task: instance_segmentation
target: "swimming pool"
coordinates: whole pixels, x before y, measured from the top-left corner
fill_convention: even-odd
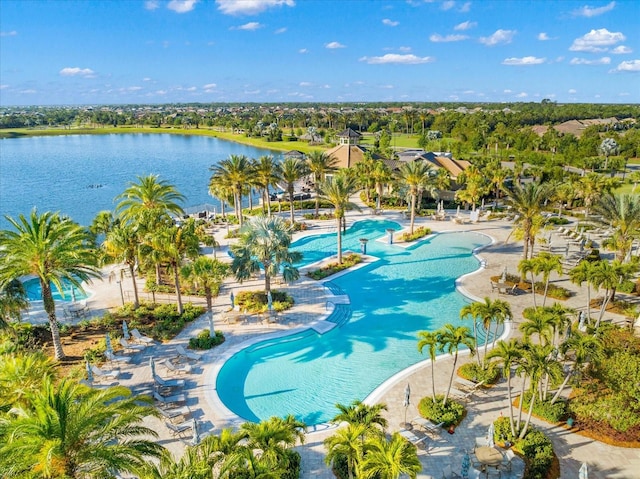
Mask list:
[[[67,280],[62,280],[63,296],[62,296],[56,287],[52,284],[52,293],[54,301],[65,301],[69,302],[82,300],[88,297],[86,293],[73,286]],[[27,297],[30,302],[38,301],[42,301],[42,291],[39,279],[33,278],[24,282],[23,285],[27,294]]]
[[[478,261],[472,254],[473,249],[490,243],[489,237],[474,233],[447,233],[434,236],[409,249],[387,244],[386,228],[401,229],[396,222],[367,220],[355,224],[343,238],[343,249],[360,250],[359,238],[368,237],[367,253],[381,259],[331,281],[331,288],[345,291],[351,299],[350,309],[342,313],[347,321],[323,335],[310,330],[282,338],[259,342],[235,354],[221,368],[216,383],[217,394],[230,411],[247,420],[258,421],[271,417],[291,414],[311,425],[327,422],[336,414],[335,403],[349,404],[356,399],[361,400],[392,375],[427,358],[417,352],[417,331],[434,330],[446,323],[463,324],[459,319],[459,310],[469,301],[455,289],[455,279],[478,268]],[[308,237],[295,242],[292,248],[303,252],[306,263],[334,254],[336,246],[334,234]],[[380,237],[385,241],[372,241]]]

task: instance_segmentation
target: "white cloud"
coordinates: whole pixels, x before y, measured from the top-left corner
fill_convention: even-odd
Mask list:
[[[402,55],[398,54],[386,54],[382,56],[370,57],[362,57],[358,60],[370,64],[419,64],[430,63],[436,60],[434,57],[421,57],[411,54]]]
[[[81,76],[87,78],[91,78],[95,77],[95,73],[92,69],[86,68],[82,69],[78,67],[66,67],[61,69],[59,73],[62,76]]]
[[[640,60],[636,59],[636,60],[625,61],[621,63],[613,70],[610,72],[640,72]]]
[[[4,32],[0,32],[0,37],[6,37],[13,36],[17,36],[17,31],[13,30],[12,31]]]
[[[517,98],[524,98],[528,97],[528,94],[524,92],[521,92],[516,95]]]
[[[171,0],[167,6],[168,9],[176,12],[177,13],[186,13],[192,11],[195,7],[199,0]]]
[[[300,82],[299,85],[301,87],[311,87],[312,85],[312,83],[310,82]]]
[[[215,83],[208,83],[210,84],[206,84],[201,87],[205,90],[211,90],[217,88],[217,84]]]
[[[632,53],[633,50],[629,47],[624,45],[620,45],[610,51],[613,54],[628,54]]]
[[[257,89],[258,90],[246,90],[245,89],[244,94],[251,95],[256,95],[261,93],[261,90]]]
[[[0,84],[0,90],[2,90],[10,87],[9,86],[8,84],[7,84]]]
[[[197,91],[197,88],[194,86],[190,87],[189,87],[184,90],[191,92]]]
[[[278,34],[282,34],[286,32],[287,30],[287,28],[285,27],[283,27],[278,29],[273,33]]]
[[[308,53],[308,49],[304,48],[302,48],[298,50],[298,53],[303,54],[304,54]]]
[[[512,93],[512,90],[508,89],[506,89],[502,91],[504,92],[502,93],[508,94]]]
[[[37,93],[37,90],[33,89],[24,89],[26,90],[22,90],[18,93],[25,94],[33,94]]]
[[[324,45],[328,49],[334,49],[345,48],[345,45],[342,44],[336,41],[331,42]]]
[[[145,9],[153,11],[160,7],[158,0],[147,0],[144,4]]]
[[[569,94],[573,94],[572,95],[577,93],[577,90],[575,89],[569,89],[568,92]]]
[[[605,28],[593,30],[581,37],[575,39],[569,50],[574,51],[597,52],[605,51],[611,46],[626,39],[626,37],[620,32],[610,32]]]
[[[455,5],[455,1],[451,0],[446,0],[442,3],[441,8],[441,9],[446,11],[452,9]]]
[[[387,26],[395,27],[395,26],[399,25],[399,23],[398,21],[394,21],[385,18],[385,19],[382,20],[382,23]]]
[[[501,63],[504,65],[517,66],[521,66],[536,65],[544,63],[546,60],[546,58],[540,58],[532,56],[525,56],[527,57],[517,58],[513,57],[511,58],[507,58]]]
[[[247,23],[239,26],[233,27],[230,28],[233,30],[254,31],[264,26],[258,22],[249,22]]]
[[[580,8],[575,10],[572,12],[574,16],[593,17],[601,15],[614,9],[615,5],[615,1],[613,1],[608,4],[602,7],[596,7],[584,6]]]
[[[404,52],[409,52],[411,51],[411,47],[406,46],[402,46],[398,48],[399,51]]]
[[[550,40],[550,38],[546,32],[542,32],[538,34],[537,39],[540,41],[546,41]]]
[[[570,62],[571,65],[607,65],[611,63],[610,57],[601,57],[603,58],[593,60],[589,60],[581,58],[573,58]]]
[[[255,15],[271,8],[284,6],[295,7],[295,0],[216,0],[217,7],[223,14],[234,15]]]
[[[467,21],[466,21],[459,24],[454,27],[454,30],[459,31],[464,31],[468,30],[477,26],[477,22]]]
[[[141,80],[144,82],[148,82],[153,80],[149,77],[145,77]]]
[[[450,42],[462,41],[468,39],[468,36],[464,35],[456,34],[452,34],[444,36],[437,34],[432,34],[429,38],[430,41],[435,43]]]
[[[507,30],[499,29],[491,35],[487,37],[481,37],[480,42],[488,46],[494,46],[500,44],[507,44],[511,42],[516,33],[516,30]]]
[[[384,89],[393,89],[394,87],[394,86],[390,84],[385,84],[387,85],[380,85],[379,88]]]
[[[462,13],[466,13],[470,11],[471,3],[472,2],[466,2],[457,10]]]

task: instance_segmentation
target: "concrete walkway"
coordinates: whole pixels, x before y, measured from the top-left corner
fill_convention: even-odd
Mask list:
[[[206,352],[190,374],[183,375],[191,415],[199,420],[200,430],[215,434],[225,427],[235,427],[243,421],[232,414],[216,399],[214,378],[225,359],[246,345],[271,337],[286,335],[319,322],[328,315],[327,302],[333,295],[320,284],[303,276],[293,284],[283,287],[295,300],[295,306],[280,317],[276,324],[260,322],[256,317],[239,324],[227,324],[219,320],[230,308],[229,293],[262,288],[263,282],[226,283],[215,305],[216,328],[224,333],[226,340],[223,345]],[[457,281],[458,289],[476,300],[486,297],[506,299],[511,303],[515,321],[511,324],[511,334],[516,334],[523,308],[533,305],[530,293],[513,296],[492,291],[490,277],[501,275],[505,268],[515,274],[522,251],[522,243],[506,241],[511,231],[511,224],[502,220],[482,221],[476,224],[458,224],[452,221],[436,221],[419,219],[416,224],[428,226],[436,232],[451,231],[477,231],[491,236],[494,243],[478,253],[484,267],[478,271]],[[478,394],[468,406],[468,415],[452,435],[444,431],[438,437],[424,441],[427,447],[419,451],[424,471],[417,477],[441,479],[443,467],[449,464],[459,473],[463,453],[472,449],[475,437],[485,436],[490,423],[501,415],[508,415],[506,383],[502,382],[484,394]],[[640,478],[640,451],[604,445],[561,428],[535,421],[551,437],[560,460],[562,477],[571,478],[578,477],[578,469],[583,461],[589,463],[589,478]],[[406,412],[408,419],[419,415],[415,406],[420,398],[431,395],[431,368],[426,361],[392,377],[368,397],[367,401],[387,404],[388,433],[398,430],[405,417],[405,410],[402,405],[406,383],[411,385],[412,403]],[[186,328],[173,341],[148,347],[142,352],[133,354],[131,363],[123,367],[119,382],[139,393],[151,393],[153,384],[149,363],[152,356],[157,360],[156,371],[163,377],[171,376],[158,361],[176,356],[175,345],[184,345],[201,330],[208,328],[207,318],[201,317]],[[305,445],[297,447],[302,456],[302,477],[310,479],[329,479],[334,476],[324,462],[323,440],[333,433],[330,429],[308,433]],[[94,315],[121,304],[120,285],[105,279],[102,283],[96,282],[93,287],[96,293],[88,303]],[[191,439],[189,430],[183,438],[174,438],[162,421],[150,418],[148,422],[159,433],[159,442],[179,456]],[[577,293],[562,304],[579,309],[586,307],[584,292],[565,277],[553,281]],[[437,390],[445,390],[451,370],[451,358],[446,356],[437,360],[435,381]],[[314,221],[312,230],[304,234],[315,234],[336,229],[332,221]],[[226,257],[227,240],[223,238],[225,231],[220,230],[216,236],[222,246],[217,257]],[[386,212],[378,218],[391,219],[408,226],[408,222],[398,213]],[[523,463],[516,459],[512,475],[505,474],[501,477],[522,477]],[[374,217],[366,213],[349,213],[348,222]],[[564,248],[561,237],[552,237],[551,243]],[[129,277],[122,282],[127,295]],[[468,359],[463,355],[459,363]]]

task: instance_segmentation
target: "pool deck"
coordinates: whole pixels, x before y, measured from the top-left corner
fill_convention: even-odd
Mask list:
[[[204,353],[200,361],[193,363],[193,372],[180,375],[186,382],[187,403],[192,415],[199,421],[201,433],[216,433],[225,427],[235,427],[243,421],[232,414],[216,399],[214,378],[225,359],[248,344],[315,325],[321,327],[322,319],[330,313],[327,301],[337,299],[321,284],[302,275],[300,279],[291,285],[275,285],[279,289],[284,289],[295,298],[295,307],[278,317],[275,324],[250,315],[239,322],[222,320],[230,309],[229,293],[262,288],[263,280],[248,281],[241,284],[228,280],[214,304],[216,327],[226,335],[225,344]],[[476,224],[418,218],[415,224],[428,226],[436,232],[453,231],[473,231],[489,235],[494,242],[478,253],[483,265],[481,269],[458,280],[458,288],[472,298],[500,298],[510,302],[515,320],[510,329],[512,336],[518,336],[517,326],[523,309],[532,305],[531,294],[509,295],[492,290],[490,277],[502,274],[505,266],[510,273],[515,273],[522,253],[522,242],[507,241],[512,224],[505,220],[481,220]],[[459,473],[463,454],[472,448],[476,437],[485,436],[490,423],[501,415],[507,415],[506,382],[502,381],[485,393],[478,393],[468,405],[468,415],[452,435],[444,431],[437,437],[425,441],[426,447],[419,449],[419,456],[424,467],[418,478],[441,479],[443,467],[449,464]],[[640,450],[608,446],[564,429],[533,419],[533,423],[551,438],[560,461],[562,477],[577,477],[582,462],[588,462],[590,478],[636,478],[640,469]],[[368,397],[367,402],[380,402],[387,405],[388,432],[399,431],[401,423],[418,415],[416,405],[420,398],[431,394],[431,367],[426,361],[392,377]],[[208,327],[208,319],[203,316],[187,327],[172,341],[147,347],[144,351],[132,355],[131,362],[122,366],[118,383],[130,387],[135,393],[152,393],[153,382],[149,364],[149,357],[156,359],[156,372],[165,378],[174,377],[159,361],[176,356],[176,345],[187,345],[189,338]],[[332,430],[321,427],[308,433],[305,444],[297,447],[302,456],[302,479],[329,479],[334,477],[324,462],[325,451],[322,440],[332,434]],[[96,292],[87,302],[92,316],[121,305],[120,284],[109,280],[106,271],[103,280],[98,280],[90,287]],[[148,418],[147,422],[159,435],[158,441],[179,456],[191,439],[190,430],[181,438],[174,438],[160,419]],[[447,355],[437,360],[435,380],[438,392],[446,389],[453,360]],[[390,211],[375,216],[370,213],[348,212],[348,225],[357,220],[377,218],[393,220],[407,227],[410,223],[399,213]],[[581,289],[570,283],[565,275],[559,279],[553,276],[551,280],[577,293],[562,304],[580,309],[587,302]],[[296,239],[304,235],[335,231],[335,221],[306,221],[312,228],[296,235]],[[217,252],[218,258],[227,260],[228,241],[223,237],[227,230],[220,229],[215,234],[222,247]],[[513,471],[502,478],[522,477],[523,463],[519,459],[514,461]],[[406,383],[411,385],[411,403],[406,411],[402,406]],[[123,278],[123,296],[128,300],[130,293],[130,278]],[[552,237],[551,244],[564,248],[559,237]],[[185,298],[184,300],[204,304],[203,299]],[[468,355],[460,355],[459,364],[468,361]],[[624,319],[613,315],[607,317],[618,322]],[[160,300],[170,300],[158,295]]]

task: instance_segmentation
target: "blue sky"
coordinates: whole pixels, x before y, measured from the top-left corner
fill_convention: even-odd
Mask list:
[[[0,105],[121,104],[127,103],[236,102],[481,101],[491,102],[552,100],[559,102],[640,103],[640,0],[622,0],[599,2],[592,0],[575,1],[305,0],[0,0]]]

